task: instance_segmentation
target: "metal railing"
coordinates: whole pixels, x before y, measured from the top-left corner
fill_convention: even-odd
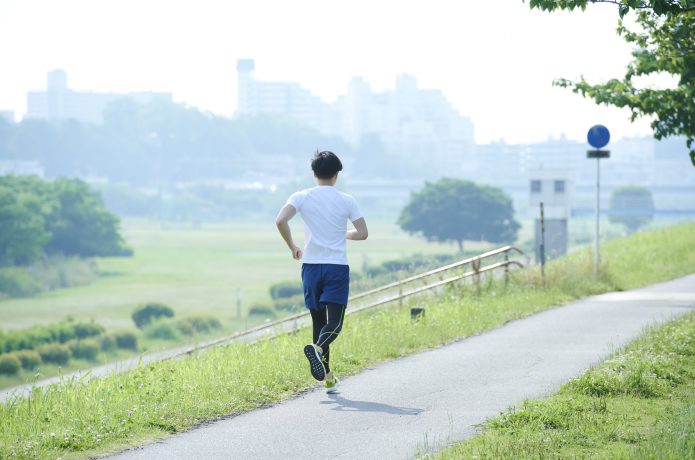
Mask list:
[[[520,261],[510,260],[510,253],[515,252],[523,255],[523,251],[513,246],[505,246],[500,248],[416,275],[373,289],[351,296],[348,300],[349,304],[367,302],[363,304],[348,309],[346,313],[350,314],[374,308],[392,302],[398,301],[401,306],[403,300],[408,297],[467,278],[475,277],[479,287],[481,274],[503,268],[506,284],[510,266],[524,267]],[[164,359],[169,359],[203,350],[215,346],[234,341],[247,340],[272,334],[285,333],[296,331],[302,326],[301,321],[309,316],[308,310],[263,324],[225,337],[194,346]],[[470,265],[470,270],[444,278],[444,273],[463,269],[466,265]],[[485,260],[502,256],[503,260],[483,266]],[[436,276],[438,280],[431,282],[427,281]],[[412,286],[417,283],[425,284],[420,286]],[[368,298],[375,298],[369,302]]]
[[[510,265],[523,267],[522,263],[509,258],[510,252],[524,253],[513,246],[506,246],[501,248],[447,265],[376,288],[355,295],[349,298],[349,302],[359,304],[348,309],[348,313],[355,313],[397,301],[402,304],[405,298],[467,278],[474,277],[479,287],[481,274],[503,268],[506,281]],[[157,362],[192,354],[216,346],[236,341],[250,341],[259,338],[297,331],[304,323],[308,325],[308,310],[304,312],[263,324],[229,336],[190,346],[148,355],[142,355],[136,359],[130,359],[95,369],[88,370],[86,374],[82,371],[78,371],[68,376],[82,380],[105,375],[116,372],[124,372],[143,363]],[[10,397],[29,395],[34,387],[48,385],[57,381],[56,377],[31,384],[0,391],[0,405]],[[483,262],[502,256],[503,260],[491,263],[483,266]],[[467,265],[471,267],[467,271]]]

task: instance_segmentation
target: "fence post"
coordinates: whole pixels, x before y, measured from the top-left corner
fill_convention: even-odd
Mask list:
[[[476,290],[478,295],[480,295],[480,271],[481,261],[479,257],[476,257],[473,261],[472,266],[473,264],[473,269],[475,273],[476,281]]]
[[[504,273],[505,281],[505,287],[506,287],[508,283],[509,265],[509,251],[505,251],[504,256],[505,264],[504,268],[505,274]]]
[[[402,284],[399,284],[398,294],[399,296],[399,308],[402,308],[403,304],[403,289]]]

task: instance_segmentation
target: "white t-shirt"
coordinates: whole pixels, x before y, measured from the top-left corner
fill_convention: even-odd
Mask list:
[[[346,240],[347,223],[348,219],[352,222],[362,217],[355,200],[352,196],[339,191],[333,186],[316,186],[316,187],[296,192],[289,197],[287,203],[293,206],[301,216],[304,222],[305,245],[302,262],[314,264],[332,264],[347,265]]]

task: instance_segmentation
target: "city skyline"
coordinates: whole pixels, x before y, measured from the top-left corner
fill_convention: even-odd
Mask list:
[[[374,5],[359,1],[348,7],[304,0],[290,4],[267,1],[241,6],[205,0],[197,7],[153,1],[143,5],[131,1],[91,3],[80,0],[59,6],[44,0],[6,1],[0,7],[0,43],[4,43],[3,62],[10,71],[0,74],[0,110],[12,110],[20,118],[26,110],[25,93],[41,89],[46,72],[61,67],[71,76],[71,87],[81,91],[125,93],[143,91],[171,92],[175,100],[222,116],[231,116],[237,108],[235,60],[249,56],[264,64],[258,71],[259,80],[296,82],[329,104],[337,100],[353,77],[361,77],[377,92],[391,89],[397,74],[414,74],[422,88],[440,90],[455,109],[476,125],[475,143],[486,143],[503,139],[510,143],[537,142],[564,134],[571,139],[583,139],[589,126],[600,122],[610,127],[615,139],[651,134],[647,119],[630,125],[627,111],[609,107],[598,107],[565,89],[551,87],[553,78],[586,76],[592,82],[623,75],[631,50],[615,33],[617,10],[610,5],[595,5],[582,12],[549,14],[531,10],[521,0],[465,5],[439,0],[425,8],[418,4],[385,2]],[[34,33],[24,33],[30,23]]]

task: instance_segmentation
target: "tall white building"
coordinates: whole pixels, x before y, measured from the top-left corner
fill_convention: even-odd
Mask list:
[[[253,59],[241,59],[237,61],[238,83],[238,116],[269,114],[285,116],[301,122],[325,134],[340,136],[358,146],[366,135],[377,135],[389,153],[415,155],[428,159],[434,167],[440,164],[452,174],[452,162],[464,168],[464,156],[472,153],[474,148],[473,125],[470,119],[459,114],[449,103],[441,91],[419,89],[415,77],[408,75],[399,75],[394,90],[374,93],[368,83],[357,77],[352,79],[345,95],[341,96],[333,103],[326,103],[294,82],[264,82],[256,80],[253,74],[255,67]]]
[[[139,103],[146,104],[157,99],[168,101],[172,99],[170,93],[140,92],[123,94],[111,93],[80,92],[71,90],[67,84],[67,74],[61,70],[55,70],[47,73],[47,87],[45,91],[36,91],[27,93],[27,110],[26,117],[53,120],[74,119],[82,122],[93,123],[101,123],[104,108],[114,100],[124,97],[130,98]]]

